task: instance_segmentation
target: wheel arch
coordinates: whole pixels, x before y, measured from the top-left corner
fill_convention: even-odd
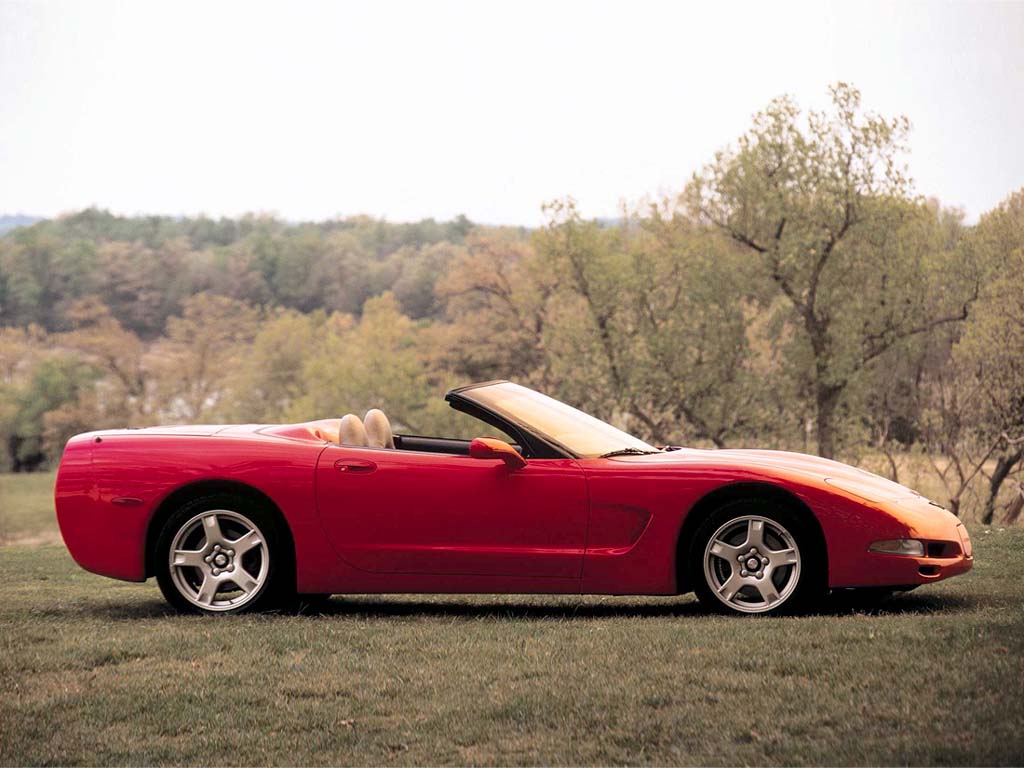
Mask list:
[[[773,501],[797,513],[808,522],[808,527],[815,539],[827,580],[828,566],[828,552],[824,533],[819,520],[807,504],[794,493],[782,487],[765,482],[738,482],[721,486],[707,493],[694,504],[687,514],[680,529],[676,550],[676,569],[677,591],[683,593],[691,591],[687,565],[690,561],[695,535],[703,522],[715,511],[727,503],[743,499],[751,499]]]
[[[237,481],[222,479],[208,479],[189,483],[174,490],[161,501],[150,518],[147,528],[145,547],[145,578],[155,576],[154,557],[157,542],[163,525],[173,512],[185,504],[196,499],[217,494],[230,494],[260,505],[274,515],[286,540],[285,550],[289,559],[289,571],[293,580],[295,576],[296,558],[294,537],[287,519],[274,501],[262,491],[250,485]]]

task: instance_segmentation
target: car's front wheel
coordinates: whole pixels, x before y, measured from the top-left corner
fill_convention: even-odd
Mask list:
[[[821,560],[815,540],[800,517],[784,507],[768,501],[747,500],[732,502],[715,511],[698,529],[691,556],[691,581],[701,602],[713,610],[746,614],[764,614],[795,610],[804,607],[821,593]]]
[[[263,508],[246,500],[229,495],[217,495],[194,500],[174,512],[166,522],[158,539],[155,557],[157,579],[162,592],[169,603],[180,611],[198,613],[234,613],[275,607],[281,598],[282,542],[274,517]]]

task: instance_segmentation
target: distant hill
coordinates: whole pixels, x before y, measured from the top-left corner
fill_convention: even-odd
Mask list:
[[[24,226],[28,226],[41,220],[41,217],[30,216],[19,214],[13,215],[0,215],[0,235],[1,235],[13,229]]]

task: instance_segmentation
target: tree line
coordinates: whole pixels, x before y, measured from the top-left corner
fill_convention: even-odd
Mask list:
[[[789,98],[779,98],[755,116],[748,131],[714,157],[676,194],[634,203],[614,221],[586,220],[568,198],[545,205],[545,226],[530,230],[476,225],[466,219],[395,224],[360,216],[316,223],[290,223],[262,215],[237,219],[121,217],[93,209],[13,230],[0,239],[0,463],[19,471],[53,466],[68,435],[93,428],[173,422],[303,420],[380,406],[409,432],[449,434],[471,429],[439,399],[445,389],[468,381],[508,377],[539,388],[657,443],[721,447],[770,446],[853,460],[880,456],[886,472],[899,480],[901,456],[914,452],[929,463],[955,512],[968,503],[983,520],[1020,515],[1024,458],[1024,189],[967,227],[961,212],[915,196],[903,166],[908,122],[864,111],[856,88],[838,84],[827,112],[803,111]]]

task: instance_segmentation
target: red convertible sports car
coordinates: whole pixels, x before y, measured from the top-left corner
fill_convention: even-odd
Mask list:
[[[956,516],[901,485],[841,463],[794,453],[751,450],[659,449],[565,404],[509,381],[464,386],[445,395],[452,407],[481,421],[481,431],[505,435],[467,440],[394,434],[383,412],[289,425],[184,426],[93,432],[73,437],[66,446],[56,480],[56,509],[62,535],[76,562],[89,571],[134,582],[155,576],[166,599],[183,612],[222,613],[268,608],[303,595],[342,593],[538,593],[674,595],[692,591],[712,610],[759,614],[804,608],[832,588],[906,589],[963,573],[972,567],[971,540]]]

